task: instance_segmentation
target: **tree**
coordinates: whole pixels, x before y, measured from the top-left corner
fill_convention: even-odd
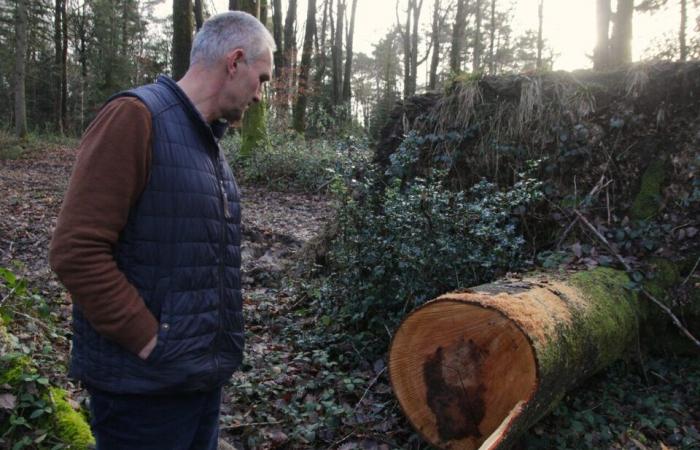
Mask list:
[[[473,72],[475,73],[479,72],[481,68],[482,32],[481,28],[482,16],[482,0],[476,0],[475,9],[475,27],[474,34],[473,57]]]
[[[680,0],[681,12],[680,18],[679,35],[680,61],[686,61],[688,52],[686,40],[687,16],[687,0]]]
[[[345,13],[345,0],[338,0],[337,9],[337,14],[335,24],[331,21],[331,30],[335,37],[334,38],[331,49],[332,57],[332,70],[331,93],[331,101],[334,106],[340,104],[341,97],[342,79],[343,74],[342,69],[343,33],[343,21]]]
[[[189,59],[192,43],[193,22],[192,13],[192,0],[173,0],[173,78],[177,80],[183,77],[189,66]]]
[[[610,46],[611,62],[613,66],[623,65],[631,62],[632,38],[632,26],[634,7],[634,0],[618,0],[616,10],[614,17],[612,34],[610,42]]]
[[[284,64],[283,55],[284,47],[283,36],[282,13],[281,0],[273,0],[273,35],[277,49],[276,49],[273,56],[274,64],[274,73],[275,79],[279,77],[282,68]]]
[[[608,68],[610,65],[610,53],[609,30],[611,15],[612,15],[611,11],[610,0],[597,0],[596,7],[596,45],[593,58],[594,68],[598,70]]]
[[[352,62],[353,60],[353,45],[355,21],[356,10],[357,4],[357,0],[353,0],[352,5],[351,17],[346,40],[346,59],[344,71],[342,97],[342,102],[349,104],[351,99]]]
[[[256,148],[268,140],[267,133],[266,113],[267,109],[266,102],[262,100],[258,103],[250,106],[243,118],[241,130],[241,144],[240,155],[244,158],[250,157]],[[239,10],[250,13],[255,16],[264,23],[266,22],[267,12],[267,4],[266,0],[230,0],[229,6],[237,6]]]
[[[543,6],[544,0],[540,0],[538,7],[538,29],[537,52],[537,61],[536,66],[537,70],[542,70],[542,53],[544,45],[543,38]]]
[[[204,19],[203,14],[203,7],[202,0],[194,0],[194,16],[196,28],[196,32],[200,30],[203,24]]]
[[[437,72],[440,56],[440,31],[442,24],[440,20],[440,0],[434,0],[433,13],[431,33],[432,45],[431,53],[432,51],[431,63],[430,67],[428,88],[431,90],[435,89],[437,85]]]
[[[297,100],[293,109],[293,126],[295,130],[301,133],[305,131],[305,113],[309,95],[309,90],[308,82],[310,70],[314,36],[316,33],[316,19],[315,15],[316,5],[316,0],[308,0],[307,14],[304,39],[302,49],[302,56],[299,71],[299,80]]]
[[[25,93],[25,59],[27,47],[27,9],[26,0],[18,0],[16,9],[15,30],[16,37],[15,56],[15,78],[14,82],[15,112],[15,132],[16,136],[22,139],[26,138],[27,132],[26,106]]]
[[[404,55],[404,98],[414,95],[416,90],[417,68],[427,57],[427,55],[422,61],[418,62],[418,27],[423,0],[408,0],[405,26],[402,26],[398,15],[398,8],[399,2],[397,1],[396,6],[397,26],[402,36]]]
[[[467,10],[467,0],[457,0],[457,9],[453,28],[450,58],[450,71],[453,73],[459,73],[462,69],[462,54],[463,44],[465,39]]]

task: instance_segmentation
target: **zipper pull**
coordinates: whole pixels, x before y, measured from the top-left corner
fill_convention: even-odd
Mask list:
[[[222,195],[224,212],[225,218],[230,219],[231,219],[230,207],[229,206],[228,197],[222,180],[219,182]]]

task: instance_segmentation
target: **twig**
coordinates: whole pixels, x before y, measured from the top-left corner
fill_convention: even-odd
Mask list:
[[[357,409],[360,405],[371,388],[372,388],[379,378],[384,372],[386,369],[386,365],[375,377],[368,386],[363,393],[361,397],[353,409],[352,413],[354,414]]]
[[[15,292],[16,288],[16,286],[15,285],[8,293],[8,294],[3,297],[0,301],[0,306],[2,306],[7,299]]]
[[[696,345],[700,348],[700,341],[696,338],[684,327],[680,321],[670,309],[645,289],[642,287],[641,292],[667,314],[672,320],[675,325]],[[607,240],[578,210],[574,210],[574,212],[579,218],[595,235],[598,239],[602,241],[620,262],[628,273],[634,272],[633,271],[632,267],[623,259],[619,253],[615,251]]]
[[[274,425],[282,423],[279,421],[269,421],[265,422],[254,422],[237,424],[233,425],[227,425],[219,427],[223,430],[229,430],[243,428],[251,426],[268,425]]]
[[[578,221],[578,217],[574,217],[573,221],[570,223],[563,233],[558,242],[556,248],[559,249],[563,243],[568,234],[573,227]]]
[[[687,283],[690,278],[694,273],[697,268],[699,263],[700,263],[700,257],[698,257],[698,258],[692,269],[686,278],[681,285],[682,286],[683,286]]]

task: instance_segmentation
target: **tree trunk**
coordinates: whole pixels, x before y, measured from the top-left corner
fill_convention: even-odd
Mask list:
[[[544,43],[543,40],[543,6],[544,0],[540,0],[538,7],[538,30],[537,51],[537,55],[536,66],[537,70],[542,70],[542,55]]]
[[[412,425],[434,446],[447,449],[491,449],[506,448],[550,409],[568,390],[622,356],[636,339],[638,306],[636,295],[625,287],[629,280],[625,273],[606,268],[599,268],[558,279],[542,276],[521,280],[503,281],[441,296],[412,312],[403,322],[394,336],[389,353],[389,367],[392,386],[402,408]]]
[[[203,24],[204,19],[203,18],[203,7],[202,0],[194,0],[194,17],[195,21],[196,31],[200,30]]]
[[[68,126],[67,101],[68,103],[67,68],[68,42],[67,6],[66,0],[63,0],[61,9],[62,21],[62,44],[61,67],[61,103],[60,107],[61,121],[62,128],[64,132]]]
[[[496,25],[495,12],[496,0],[491,0],[490,19],[491,19],[489,35],[489,74],[494,76],[495,72],[495,53],[494,48],[496,36]]]
[[[186,72],[189,66],[189,59],[192,43],[193,20],[192,19],[192,0],[173,0],[173,45],[172,49],[173,57],[173,78],[178,81]]]
[[[440,58],[440,42],[439,38],[440,30],[440,18],[439,14],[440,6],[440,0],[435,0],[434,3],[433,19],[432,24],[432,50],[428,89],[433,90],[437,87],[437,70]]]
[[[686,39],[687,17],[687,0],[680,0],[681,5],[681,15],[679,31],[679,39],[680,57],[680,61],[686,62],[687,58],[687,46]]]
[[[467,0],[457,0],[457,8],[455,22],[453,28],[451,48],[450,59],[450,69],[452,73],[459,73],[462,69],[462,52],[466,31],[466,18]]]
[[[289,0],[284,29],[284,44],[283,65],[285,69],[286,76],[291,80],[291,72],[293,63],[296,59],[296,50],[297,52],[296,43],[296,24],[297,0]]]
[[[349,104],[351,99],[352,62],[353,58],[353,45],[355,21],[357,2],[357,0],[353,0],[350,22],[346,42],[346,58],[344,70],[342,98],[343,103]]]
[[[15,59],[14,97],[15,115],[15,133],[18,138],[25,139],[27,135],[27,127],[25,91],[25,80],[26,72],[25,59],[27,51],[27,23],[28,21],[26,0],[18,0],[16,10],[15,32],[16,36]]]
[[[273,0],[273,34],[275,42],[277,48],[274,53],[274,75],[277,80],[284,64],[283,54],[284,48],[282,18],[282,13],[281,0]]]
[[[343,37],[343,22],[345,6],[344,0],[339,0],[337,7],[337,12],[335,24],[335,36],[332,48],[332,103],[334,106],[339,104],[341,98],[342,74],[342,59]]]
[[[617,66],[623,65],[631,62],[632,38],[632,24],[634,8],[634,0],[618,0],[616,12],[614,17],[613,28],[611,43],[612,65]]]
[[[610,0],[597,0],[596,21],[597,26],[596,29],[597,34],[596,45],[594,52],[594,56],[593,60],[594,64],[594,69],[599,70],[609,68],[610,64],[610,46],[609,29],[611,17],[611,11]]]
[[[482,0],[476,0],[475,23],[474,45],[473,52],[473,72],[476,73],[481,70],[481,50],[482,44],[481,33],[482,11],[482,5],[481,7]]]
[[[55,0],[54,18],[54,47],[55,51],[54,66],[54,70],[52,75],[54,96],[54,108],[56,125],[56,129],[59,134],[63,134],[64,128],[62,110],[63,99],[62,98],[63,91],[62,86],[63,43],[62,34],[63,30],[62,21],[63,17],[62,12],[65,0]]]
[[[316,0],[308,0],[306,24],[304,40],[302,50],[302,56],[299,71],[299,84],[297,100],[293,109],[293,126],[295,130],[301,133],[305,132],[305,111],[309,96],[308,87],[308,79],[310,71],[313,41],[316,30],[316,17],[315,13],[316,7]]]
[[[417,81],[417,68],[419,64],[418,59],[418,29],[423,0],[412,0],[412,23],[410,51],[410,78],[409,95],[414,95],[416,91]],[[421,63],[425,60],[424,58]]]
[[[255,149],[267,141],[267,104],[262,98],[259,103],[255,103],[250,105],[243,118],[241,128],[241,143],[240,156],[245,159],[250,157]],[[262,21],[264,15],[266,18],[266,4],[265,0],[236,0],[235,5],[239,10],[250,13]],[[235,2],[231,0],[229,6]]]

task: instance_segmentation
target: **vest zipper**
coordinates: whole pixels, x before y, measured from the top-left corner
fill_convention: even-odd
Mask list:
[[[221,162],[218,156],[215,162],[215,170],[216,176],[219,186],[220,194],[222,205],[222,211],[220,244],[219,267],[219,291],[218,320],[217,331],[214,339],[213,352],[215,367],[217,375],[220,367],[219,354],[219,341],[222,336],[224,307],[224,285],[225,267],[224,263],[226,243],[226,221],[230,216],[230,208],[228,204],[228,198],[225,189],[223,179],[221,172]]]

